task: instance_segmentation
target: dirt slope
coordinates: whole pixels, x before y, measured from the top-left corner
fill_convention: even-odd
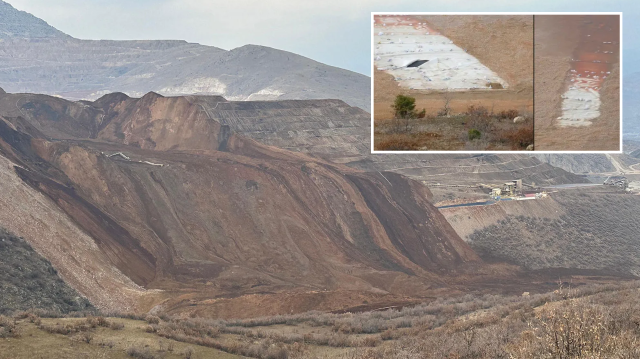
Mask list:
[[[117,93],[93,102],[75,103],[47,96],[0,95],[0,143],[3,157],[19,165],[11,170],[31,189],[35,189],[90,237],[102,257],[146,291],[137,296],[139,308],[149,309],[165,300],[163,310],[182,305],[181,294],[204,302],[213,298],[288,291],[337,291],[344,290],[395,295],[424,295],[432,287],[443,287],[446,277],[459,273],[480,260],[458,236],[428,200],[428,189],[400,175],[385,172],[365,173],[304,155],[266,146],[237,135],[226,126],[209,119],[201,107],[183,97],[167,98],[151,93],[137,100]],[[66,254],[72,258],[53,263],[63,271],[87,271],[73,249]],[[111,294],[82,287],[69,281],[91,300]],[[19,231],[28,241],[37,241],[29,230],[18,226]],[[346,303],[334,298],[328,308],[338,309]],[[293,310],[309,309],[308,298]],[[67,240],[72,244],[80,238],[71,235]],[[69,264],[78,265],[83,269],[70,269]]]

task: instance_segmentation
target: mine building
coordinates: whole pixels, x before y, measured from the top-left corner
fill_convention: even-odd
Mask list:
[[[605,180],[603,184],[606,185],[618,187],[623,190],[627,188],[628,186],[628,181],[626,177],[622,176],[610,176]]]

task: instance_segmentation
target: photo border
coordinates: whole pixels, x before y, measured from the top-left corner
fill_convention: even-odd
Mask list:
[[[371,66],[371,129],[370,139],[371,143],[370,148],[372,154],[459,154],[468,153],[479,154],[483,153],[500,154],[611,154],[623,154],[623,129],[624,125],[623,102],[623,83],[624,79],[623,62],[624,47],[623,40],[623,12],[371,12],[370,22]],[[618,15],[620,18],[620,52],[619,56],[620,72],[620,116],[619,151],[599,151],[595,150],[577,151],[568,150],[564,151],[539,151],[535,150],[535,133],[534,136],[534,151],[528,151],[524,150],[518,151],[509,150],[507,151],[496,151],[488,150],[472,151],[468,150],[452,151],[435,150],[433,151],[390,151],[382,150],[378,151],[374,149],[374,75],[375,65],[373,61],[375,44],[374,43],[374,16],[378,15],[534,15]],[[535,90],[534,92],[534,110],[535,108]],[[534,129],[535,127],[535,116],[534,118]],[[534,81],[535,79],[535,69],[534,71]]]

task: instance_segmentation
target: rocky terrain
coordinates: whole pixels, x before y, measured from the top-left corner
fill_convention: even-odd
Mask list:
[[[64,34],[28,13],[18,11],[5,2],[0,1],[0,77],[0,86],[10,92],[29,92],[50,94],[72,99],[96,99],[107,93],[121,91],[133,96],[141,96],[152,90],[165,95],[200,94],[222,95],[232,100],[315,99],[336,98],[366,110],[370,107],[370,79],[366,76],[326,65],[292,53],[261,46],[248,45],[228,51],[213,47],[179,41],[97,41],[76,39]]]
[[[60,278],[50,262],[41,256],[24,240],[13,235],[0,227],[0,293],[0,315],[21,310],[39,309],[62,313],[77,311],[92,310],[93,306]]]
[[[0,39],[4,41],[15,38],[32,39],[68,39],[69,36],[48,25],[46,22],[28,13],[14,9],[11,5],[3,1],[0,1],[0,14],[2,15],[0,19]]]

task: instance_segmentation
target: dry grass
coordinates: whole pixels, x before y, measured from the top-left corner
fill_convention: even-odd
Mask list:
[[[469,105],[465,113],[449,116],[427,116],[421,119],[412,119],[408,125],[402,128],[410,128],[403,132],[394,120],[376,121],[374,129],[374,144],[376,150],[400,151],[415,150],[421,151],[438,150],[454,151],[459,150],[524,150],[533,143],[533,120],[529,114],[521,114],[515,110],[506,110],[495,114],[484,106],[474,105]],[[513,119],[518,116],[523,116],[525,121],[517,124],[513,123]],[[474,136],[469,135],[473,132]]]
[[[41,342],[48,345],[53,357],[63,349],[68,353],[89,353],[91,357],[122,358],[164,358],[243,357],[276,359],[295,358],[349,358],[358,359],[381,358],[402,359],[425,358],[637,358],[640,335],[640,282],[629,282],[623,284],[586,286],[578,288],[561,288],[555,292],[520,296],[482,295],[466,295],[454,298],[441,299],[411,307],[372,312],[335,314],[316,312],[238,320],[218,320],[147,317],[150,321],[99,317],[42,319],[44,326],[77,328],[72,332],[60,334],[38,329],[34,323],[38,319],[22,314],[23,319],[4,317],[0,323],[3,327],[15,324],[24,333],[10,342],[0,338],[0,353],[19,353],[14,358],[27,358],[27,350],[39,350]],[[110,330],[114,322],[123,324],[124,329]]]

